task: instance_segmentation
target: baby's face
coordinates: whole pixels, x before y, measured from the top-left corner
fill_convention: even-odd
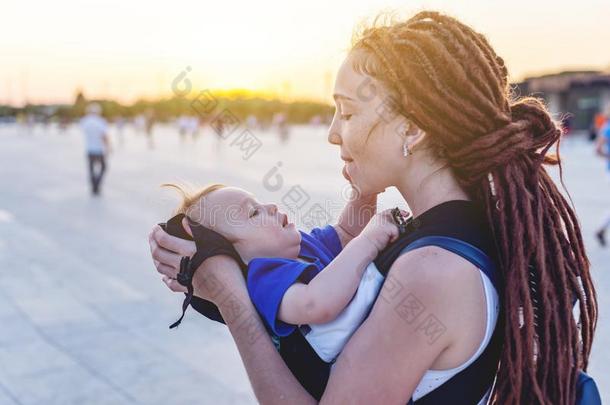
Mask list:
[[[242,260],[247,264],[253,257],[276,257],[297,258],[300,248],[301,236],[294,223],[290,223],[286,214],[280,212],[275,204],[263,204],[257,201],[252,194],[235,187],[227,187],[212,192],[201,199],[196,210],[188,214],[192,219],[220,233],[233,243]],[[196,214],[203,213],[203,216]]]

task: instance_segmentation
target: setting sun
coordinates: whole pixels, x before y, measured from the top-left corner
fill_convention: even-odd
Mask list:
[[[4,63],[0,65],[0,103],[19,105],[25,102],[71,102],[78,88],[90,96],[132,101],[140,97],[158,97],[169,93],[171,80],[188,65],[192,68],[191,79],[196,87],[220,89],[244,88],[289,99],[310,99],[330,102],[330,91],[335,72],[349,46],[352,33],[360,22],[374,17],[381,10],[393,10],[407,15],[424,7],[441,9],[463,19],[488,36],[508,65],[514,80],[522,80],[526,75],[558,71],[567,68],[586,68],[605,69],[610,63],[610,59],[594,45],[610,43],[610,30],[605,29],[610,11],[610,3],[601,1],[565,2],[534,2],[521,0],[510,2],[473,1],[466,4],[450,1],[425,1],[409,2],[389,0],[373,3],[362,1],[333,2],[318,0],[296,3],[278,1],[242,2],[201,2],[193,1],[155,2],[91,1],[62,0],[54,2],[8,2],[3,9],[3,20],[0,26],[0,46]]]

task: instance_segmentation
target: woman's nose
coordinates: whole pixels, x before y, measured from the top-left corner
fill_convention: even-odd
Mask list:
[[[330,132],[329,130],[328,138],[328,142],[334,145],[341,145],[341,138],[339,134],[333,131],[332,132],[332,127]]]
[[[342,141],[341,137],[338,131],[336,120],[333,117],[333,120],[329,129],[328,135],[327,139],[329,143],[336,145],[341,145]]]

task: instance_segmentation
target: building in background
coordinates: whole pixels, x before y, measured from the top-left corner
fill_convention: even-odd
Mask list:
[[[610,74],[599,71],[566,71],[560,73],[528,78],[520,83],[516,83],[516,92],[521,96],[529,95],[543,97],[546,101],[550,111],[558,118],[561,114],[568,113],[572,114],[571,127],[576,130],[589,130],[594,120],[595,115],[600,112],[607,112],[610,107]]]

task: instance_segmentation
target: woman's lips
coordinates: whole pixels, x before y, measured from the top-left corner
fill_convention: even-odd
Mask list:
[[[342,173],[343,177],[350,182],[351,182],[351,177],[349,175],[347,168],[347,163],[343,166]]]

